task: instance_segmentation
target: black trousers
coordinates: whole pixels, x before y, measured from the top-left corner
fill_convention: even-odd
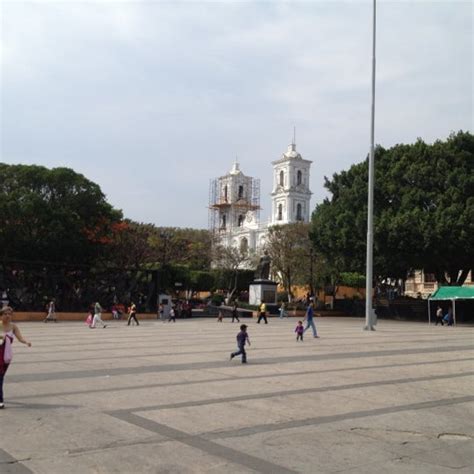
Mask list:
[[[232,321],[233,323],[235,318],[237,321],[237,322],[241,322],[240,321],[237,315],[232,315]]]
[[[136,317],[136,314],[135,313],[131,313],[128,319],[128,321],[127,325],[130,325],[133,318],[134,322],[135,320],[136,325],[139,325],[139,323]]]
[[[260,321],[263,319],[265,322],[265,324],[268,324],[267,317],[266,318],[266,313],[260,313],[258,318],[257,323],[261,324],[260,323]]]
[[[4,377],[5,377],[8,366],[6,366],[3,373],[0,373],[0,403],[3,403],[4,401],[3,395],[4,395],[3,391]]]

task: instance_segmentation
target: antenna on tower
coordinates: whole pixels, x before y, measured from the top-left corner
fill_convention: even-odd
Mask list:
[[[293,139],[292,144],[295,145],[296,145],[296,126],[294,126],[293,135]]]

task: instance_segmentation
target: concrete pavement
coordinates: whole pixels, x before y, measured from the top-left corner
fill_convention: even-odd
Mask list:
[[[474,469],[474,328],[464,327],[449,328],[416,323],[380,321],[376,333],[362,332],[363,320],[316,318],[320,339],[313,339],[307,331],[303,344],[295,342],[295,319],[271,319],[267,325],[247,321],[252,345],[248,351],[248,366],[235,359],[229,363],[229,354],[234,348],[238,324],[211,320],[178,320],[177,324],[146,320],[138,327],[127,327],[123,321],[111,322],[107,328],[91,330],[81,323],[67,322],[55,324],[19,323],[23,334],[34,343],[31,349],[14,342],[14,360],[5,379],[6,409],[0,412],[0,474],[44,473],[296,473],[412,473],[471,473]]]

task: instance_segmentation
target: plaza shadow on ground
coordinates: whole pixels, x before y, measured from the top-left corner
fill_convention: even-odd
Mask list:
[[[21,329],[33,343],[31,350],[15,342],[15,356],[5,381],[6,407],[1,413],[0,473],[4,474],[49,473],[319,473],[342,472],[353,473],[469,473],[474,471],[474,329],[467,327],[446,328],[414,323],[381,321],[375,333],[363,332],[361,320],[318,318],[317,323],[321,338],[316,340],[306,333],[304,343],[294,341],[294,320],[271,319],[268,325],[248,323],[252,346],[248,349],[249,365],[227,360],[234,347],[238,324],[208,320],[186,320],[171,324],[146,320],[138,327],[128,327],[122,322],[114,322],[105,329],[90,330],[83,324],[67,322],[50,325],[21,322]]]

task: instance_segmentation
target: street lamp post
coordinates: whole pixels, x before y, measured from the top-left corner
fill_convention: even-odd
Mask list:
[[[373,0],[373,24],[372,47],[372,70],[371,105],[371,121],[370,148],[368,168],[368,207],[367,230],[367,244],[366,267],[366,295],[365,324],[364,329],[373,331],[375,322],[372,301],[373,269],[373,229],[374,185],[374,140],[375,118],[375,82],[376,60],[376,0]]]

